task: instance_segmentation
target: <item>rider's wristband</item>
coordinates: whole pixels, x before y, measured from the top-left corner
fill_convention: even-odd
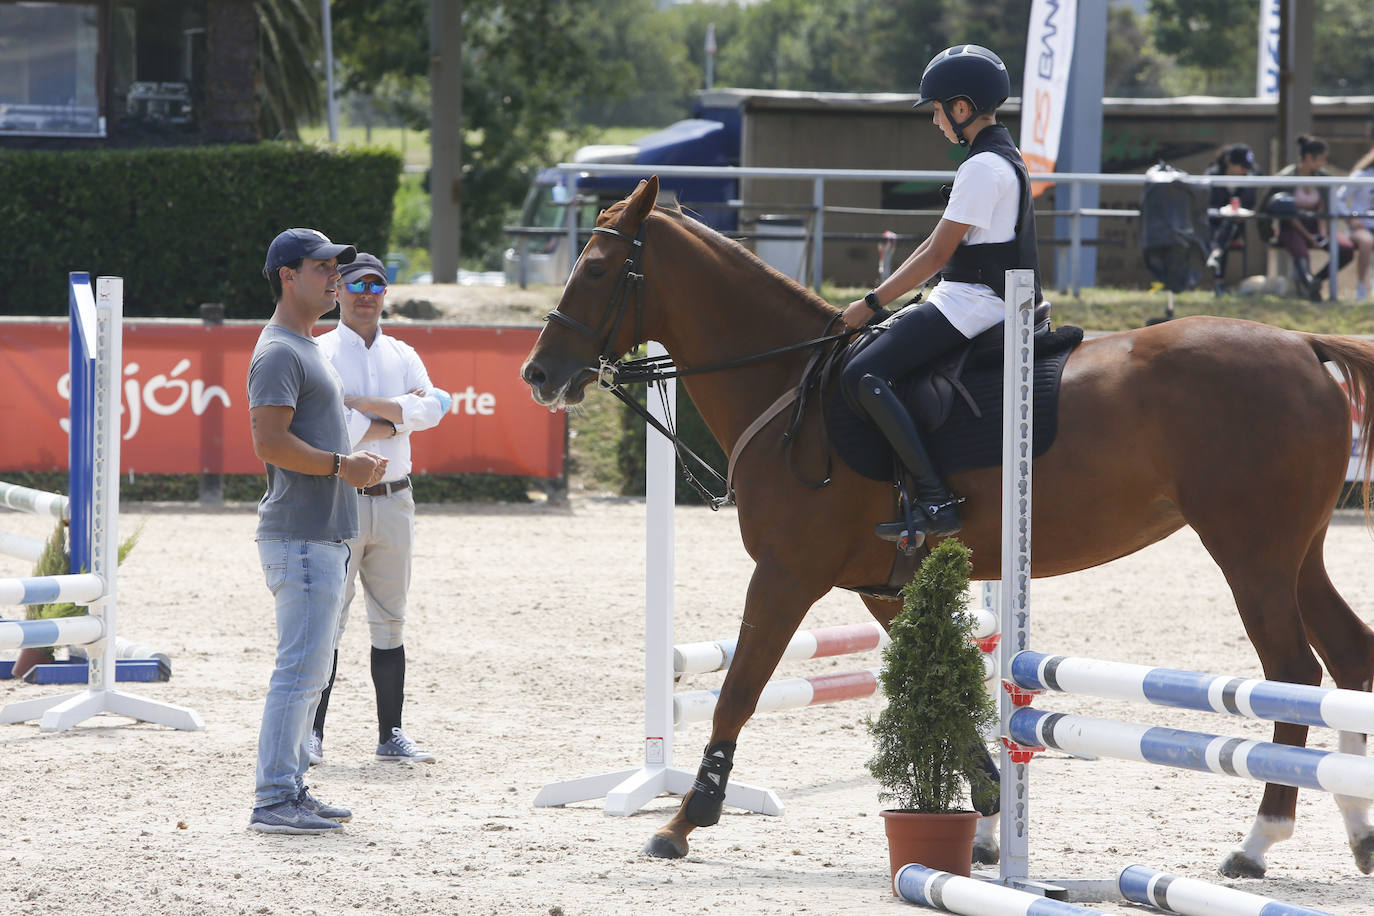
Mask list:
[[[334,465],[332,473],[330,476],[334,477],[338,477],[340,472],[343,456],[338,453],[333,453]]]
[[[866,305],[874,312],[880,311],[882,307],[879,302],[878,296],[875,290],[871,290],[862,298]]]

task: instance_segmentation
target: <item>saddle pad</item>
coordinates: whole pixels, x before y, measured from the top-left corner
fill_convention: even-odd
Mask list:
[[[930,432],[920,416],[913,415],[923,432],[931,457],[942,477],[973,469],[1000,466],[1002,455],[1002,368],[999,351],[996,360],[972,359],[960,379],[982,412],[981,418],[975,416],[962,396],[956,394],[948,420],[939,428]],[[865,417],[856,414],[843,397],[833,392],[827,404],[828,430],[837,455],[859,474],[877,480],[891,481],[894,477],[891,449],[882,433]],[[1040,456],[1053,444],[1057,429],[1057,406],[1059,385],[1063,367],[1082,337],[1081,329],[1065,326],[1045,336],[1048,340],[1037,338],[1034,374],[1033,456]],[[905,404],[912,410],[913,393],[920,381],[920,374],[900,379],[895,388]]]

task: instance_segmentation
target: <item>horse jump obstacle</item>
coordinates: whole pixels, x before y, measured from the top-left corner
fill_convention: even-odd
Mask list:
[[[970,916],[994,913],[1016,916],[1082,916],[1102,911],[1072,903],[1050,899],[1034,894],[975,879],[957,876],[910,863],[899,870],[894,880],[898,895],[909,902]],[[1272,899],[1169,874],[1139,865],[1129,865],[1119,874],[1116,884],[1123,899],[1184,916],[1335,916],[1327,912],[1280,902]]]
[[[1101,900],[1102,881],[1094,879],[1035,881],[1028,877],[1029,823],[1028,763],[1041,743],[1075,753],[1140,760],[1374,798],[1374,769],[1361,757],[1025,709],[1034,691],[1053,690],[1288,722],[1370,731],[1374,726],[1374,706],[1368,694],[1048,655],[1028,651],[1031,530],[1031,334],[1032,272],[1016,270],[1006,275],[1002,539],[1002,578],[998,589],[1002,630],[1001,659],[1005,690],[1000,693],[1002,854],[996,884],[973,881],[958,885],[978,901],[976,909],[946,909],[983,914],[1036,913],[1018,899],[990,895],[1010,887],[1041,894],[1081,891]],[[1129,866],[1120,873],[1113,889],[1128,899],[1189,916],[1316,914],[1320,912],[1157,872],[1143,866]],[[930,879],[914,871],[906,883],[913,894]]]
[[[1123,869],[1117,880],[1119,891],[1126,900],[1184,916],[1335,916],[1328,912],[1273,900],[1269,898],[1174,875],[1139,865],[1131,865]]]
[[[772,681],[763,689],[755,713],[799,708],[871,696],[879,690],[879,668],[865,669]],[[882,648],[890,641],[887,634],[877,621],[797,631],[788,643],[781,660],[796,660],[838,656]],[[733,660],[737,639],[727,639],[673,646],[675,679],[690,673],[708,673],[727,669]],[[711,719],[719,693],[718,688],[678,693],[673,698],[674,727]],[[981,608],[969,612],[974,620],[973,637],[983,641],[997,634],[997,620],[991,612]],[[984,653],[985,681],[995,679],[995,663],[990,654]]]
[[[122,278],[101,277],[93,298],[88,274],[77,272],[69,277],[69,310],[71,325],[71,389],[69,466],[70,498],[5,484],[1,498],[12,508],[70,518],[71,567],[88,573],[0,580],[0,604],[37,604],[63,601],[90,605],[90,614],[76,617],[0,622],[0,650],[70,644],[88,647],[88,686],[84,692],[11,703],[0,710],[0,722],[13,723],[39,718],[42,731],[61,731],[103,712],[190,730],[204,728],[200,717],[190,709],[128,695],[113,689],[116,670],[117,569],[120,423],[119,416],[122,357]]]

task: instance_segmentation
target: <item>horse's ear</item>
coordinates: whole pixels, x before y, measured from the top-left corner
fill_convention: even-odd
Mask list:
[[[659,188],[659,183],[657,175],[652,175],[646,180],[641,180],[636,189],[630,196],[625,211],[625,221],[635,227],[641,225],[654,208]]]

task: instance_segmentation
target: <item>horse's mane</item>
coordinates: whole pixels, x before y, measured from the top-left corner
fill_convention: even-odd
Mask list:
[[[736,240],[724,235],[693,217],[675,201],[669,204],[655,203],[654,213],[668,219],[708,245],[714,251],[752,271],[768,283],[784,287],[789,294],[827,321],[834,317],[835,309],[815,293],[771,267]],[[598,226],[612,224],[629,202],[625,198],[602,211],[597,221]]]

